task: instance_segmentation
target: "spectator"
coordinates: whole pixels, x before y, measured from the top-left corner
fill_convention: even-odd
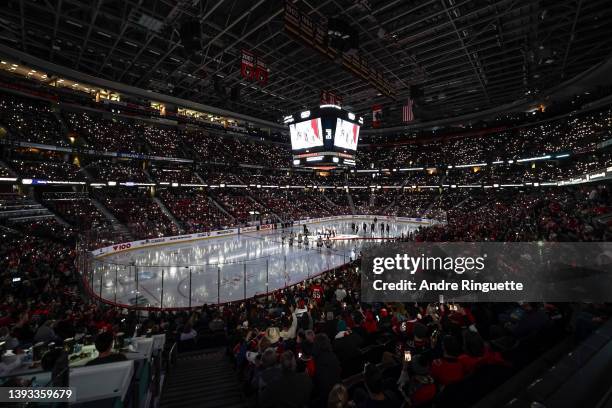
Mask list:
[[[347,294],[345,289],[344,289],[342,284],[339,284],[337,290],[336,288],[335,294],[336,300],[340,303],[346,298]]]
[[[184,327],[182,332],[180,335],[180,341],[186,341],[195,339],[197,336],[197,332],[193,328],[191,324],[192,323],[186,323]]]
[[[261,363],[254,377],[253,382],[254,387],[258,392],[260,399],[260,403],[263,403],[264,391],[266,391],[267,387],[280,380],[283,374],[281,369],[277,363],[277,353],[275,348],[269,347],[264,350],[264,351],[261,357]]]
[[[365,408],[390,408],[399,406],[399,402],[388,393],[386,393],[383,384],[383,378],[381,370],[375,364],[369,364],[365,366],[364,375],[364,380],[367,393],[367,396],[363,396],[359,398],[357,396],[354,398],[364,401],[357,406]]]
[[[314,378],[314,392],[315,398],[318,402],[317,405],[324,405],[330,392],[334,385],[340,382],[341,366],[337,356],[333,353],[331,344],[328,336],[324,333],[320,333],[315,336],[313,355],[315,359],[316,371]]]
[[[281,375],[278,379],[271,381],[269,385],[262,394],[260,400],[260,406],[265,407],[273,407],[278,408],[293,407],[298,408],[307,406],[309,404],[312,390],[312,383],[309,376],[303,373],[296,373],[296,363],[293,352],[289,351],[285,351],[280,358]]]
[[[54,324],[54,320],[47,320],[39,327],[34,336],[34,342],[36,343],[41,342],[48,343],[56,341],[58,338],[53,329]]]
[[[346,408],[349,403],[349,397],[348,392],[345,386],[341,384],[336,384],[332,389],[329,394],[328,402],[327,407],[330,408]]]
[[[450,335],[447,335],[443,338],[442,345],[443,356],[441,358],[433,360],[431,371],[431,375],[439,385],[444,386],[464,380],[465,374],[464,368],[457,358],[461,352],[459,344],[456,338]]]
[[[97,365],[122,361],[126,361],[127,359],[125,355],[121,353],[113,353],[112,350],[114,340],[111,332],[106,331],[99,333],[95,340],[95,347],[99,354],[96,358],[86,363],[87,366]]]
[[[436,386],[430,372],[427,362],[427,357],[420,355],[416,355],[412,361],[404,366],[404,371],[408,371],[408,380],[400,382],[400,390],[405,399],[410,407],[418,407],[426,405],[432,402],[436,395]]]

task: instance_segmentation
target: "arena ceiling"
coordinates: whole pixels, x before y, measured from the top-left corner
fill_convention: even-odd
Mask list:
[[[396,100],[382,96],[367,83],[291,38],[284,28],[284,0],[5,0],[0,7],[0,41],[6,45],[82,72],[271,120],[279,120],[283,113],[293,112],[318,103],[320,89],[334,89],[344,98],[344,105],[361,114],[369,113],[373,104],[383,104],[386,124],[397,124],[401,118],[401,107],[410,96],[410,85],[423,85],[424,97],[416,113],[424,119],[435,119],[479,111],[539,93],[575,76],[609,57],[612,50],[612,8],[607,0],[301,0],[293,2],[314,19],[337,17],[351,24],[359,32],[361,53],[391,84],[396,93]],[[251,50],[263,58],[270,70],[268,84],[247,83],[240,77],[240,56],[243,49]],[[179,35],[181,23],[195,18],[201,22],[201,46],[196,53],[187,52]],[[225,88],[241,87],[240,101],[232,101],[218,94],[219,83]]]

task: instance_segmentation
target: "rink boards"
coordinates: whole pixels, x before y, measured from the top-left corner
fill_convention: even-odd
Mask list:
[[[145,247],[167,245],[192,241],[230,236],[235,235],[256,232],[263,232],[277,229],[281,230],[282,224],[266,224],[259,226],[254,226],[234,228],[190,234],[149,239],[120,243],[97,249],[91,252],[94,257],[103,257],[111,254]],[[423,225],[432,225],[438,221],[424,218],[399,217],[387,216],[365,215],[343,215],[301,220],[294,222],[294,226],[300,225],[319,224],[324,222],[337,221],[366,221],[370,222],[376,217],[378,221],[393,222],[402,222],[413,223]]]
[[[139,306],[145,308],[185,308],[206,303],[213,304],[237,301],[260,295],[295,284],[341,266],[354,259],[364,245],[371,245],[412,231],[433,221],[414,218],[376,216],[378,224],[373,232],[370,227],[375,216],[340,216],[298,221],[291,227],[283,229],[272,226],[237,228],[210,233],[192,234],[131,242],[108,247],[95,251],[90,274],[86,277],[92,293],[107,302],[124,306]],[[326,230],[334,230],[336,235],[330,247],[318,248],[314,238]],[[297,239],[289,246],[289,233],[302,233],[304,224],[309,228],[309,245],[298,244]],[[390,231],[380,231],[380,223],[390,224]],[[358,233],[351,229],[352,222],[360,226]],[[369,227],[363,232],[364,221]]]

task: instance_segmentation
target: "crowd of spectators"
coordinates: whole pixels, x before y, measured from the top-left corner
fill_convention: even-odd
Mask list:
[[[128,160],[115,161],[103,160],[102,160],[89,164],[86,168],[94,181],[105,183],[109,181],[122,182],[131,182],[146,183],[151,181],[144,171],[144,170],[141,164]]]
[[[141,136],[143,132],[143,125],[129,120],[118,117],[107,118],[95,113],[77,112],[65,112],[64,116],[67,124],[70,129],[76,136],[76,138],[83,138],[88,142],[84,145],[99,151],[116,152],[124,152],[141,153],[144,149],[144,142]]]
[[[201,184],[202,182],[197,176],[193,169],[186,165],[180,165],[176,164],[172,165],[165,165],[153,163],[148,171],[154,180],[158,182],[175,183]]]
[[[95,197],[107,208],[108,208],[119,221],[128,228],[130,232],[135,239],[144,239],[155,238],[166,236],[177,235],[179,231],[177,226],[169,219],[156,202],[151,199],[149,189],[143,188],[122,188],[118,187],[113,189],[99,189],[94,192]]]
[[[47,192],[42,195],[44,205],[48,206],[52,211],[59,215],[66,221],[80,231],[86,231],[94,229],[104,229],[110,227],[110,223],[92,202],[88,194],[84,193],[68,192]]]
[[[51,103],[40,100],[21,97],[5,93],[0,93],[0,127],[5,126],[10,133],[13,139],[42,144],[60,146],[69,146],[68,140],[62,127],[52,110]]]
[[[592,304],[494,303],[361,303],[358,265],[352,264],[265,296],[225,305],[204,305],[188,311],[151,313],[139,321],[135,314],[85,300],[76,269],[75,232],[109,225],[92,201],[94,196],[138,239],[177,235],[179,229],[152,197],[153,188],[98,188],[92,193],[42,193],[43,202],[75,228],[68,228],[51,215],[26,219],[0,227],[0,340],[16,350],[39,341],[59,341],[79,335],[96,335],[103,331],[132,333],[136,330],[169,333],[184,351],[220,337],[232,358],[248,396],[260,406],[373,407],[425,406],[435,400],[437,406],[453,406],[458,400],[471,403],[571,333],[583,338],[612,314],[609,305]],[[612,207],[609,185],[570,188],[426,189],[384,191],[375,187],[358,190],[326,189],[251,189],[215,187],[221,184],[267,185],[346,185],[353,182],[369,186],[388,182],[400,185],[477,184],[541,179],[541,174],[558,178],[577,170],[539,162],[535,166],[512,165],[492,168],[395,173],[377,176],[356,173],[326,177],[284,172],[243,171],[204,167],[197,172],[212,188],[205,190],[160,189],[156,195],[188,233],[271,218],[272,212],[283,219],[385,211],[389,215],[444,218],[447,222],[421,229],[401,239],[420,241],[566,241],[571,242],[610,241],[612,235],[609,217]],[[476,162],[570,150],[579,152],[575,168],[588,171],[610,163],[610,154],[592,152],[607,137],[610,127],[610,109],[504,131],[479,140],[467,138],[365,151],[358,156],[362,166],[398,167],[428,164]],[[92,148],[109,151],[149,152],[160,155],[190,154],[206,162],[243,163],[282,167],[290,155],[286,146],[223,136],[223,144],[214,132],[190,129],[177,131],[117,118],[104,118],[96,114],[64,112],[68,126]],[[0,121],[13,134],[25,140],[62,144],[63,132],[48,104],[10,98],[0,99]],[[83,180],[84,175],[69,157],[50,153],[36,158],[22,152],[8,162],[24,178]],[[97,181],[149,181],[141,161],[103,162],[86,167]],[[179,165],[150,167],[156,181],[184,183],[198,179],[193,169]],[[21,196],[0,201],[2,205],[21,202]]]
[[[158,194],[161,200],[182,225],[185,232],[190,233],[218,230],[235,224],[234,220],[225,214],[211,202],[206,193],[200,191],[194,192],[183,192],[175,190],[163,190]]]
[[[170,313],[150,313],[141,324],[153,332],[163,331],[175,337],[183,351],[221,337],[232,356],[247,394],[261,406],[284,406],[288,404],[327,406],[330,400],[346,405],[350,401],[358,406],[381,406],[398,407],[405,401],[415,407],[435,401],[438,406],[452,406],[460,394],[466,401],[476,401],[495,384],[500,384],[548,348],[570,335],[570,329],[582,338],[610,316],[609,306],[596,304],[420,303],[385,303],[369,304],[360,302],[360,282],[356,265],[350,265],[263,297],[221,306],[205,305],[190,311]],[[0,314],[0,337],[17,348],[42,339],[56,341],[77,335],[96,334],[103,330],[119,331],[136,330],[136,317],[132,314],[125,316],[117,309],[87,303],[78,295],[78,282],[74,267],[74,250],[57,236],[49,233],[36,222],[15,230],[2,229],[3,239],[0,245],[0,268],[2,275]],[[522,191],[507,189],[482,191],[479,195],[457,191],[444,195],[423,192],[401,193],[395,200],[402,200],[401,196],[418,197],[437,206],[448,208],[448,223],[420,229],[404,239],[435,241],[606,241],[612,237],[610,226],[600,217],[611,214],[612,200],[607,185],[548,190]],[[131,191],[100,197],[123,220],[139,220],[139,228],[152,228],[141,237],[160,235],[159,224],[149,222],[164,216],[143,203],[147,193]],[[168,206],[170,191],[160,194]],[[129,211],[135,207],[145,218]],[[23,277],[18,286],[11,278]],[[300,392],[286,392],[295,389],[298,383]]]
[[[219,189],[211,193],[211,195],[217,203],[219,203],[234,219],[236,223],[243,225],[251,221],[259,221],[264,219],[268,219],[269,214],[267,209],[259,202],[239,189]]]
[[[84,181],[85,177],[80,170],[80,167],[70,162],[68,156],[63,154],[49,151],[43,153],[24,151],[19,151],[14,154],[13,159],[7,162],[18,175],[23,178],[62,181]]]

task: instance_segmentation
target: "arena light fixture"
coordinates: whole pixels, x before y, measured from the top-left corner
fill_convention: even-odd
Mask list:
[[[598,173],[587,175],[587,180],[591,180],[599,178],[605,177],[606,173],[604,172],[600,172],[602,173]]]
[[[454,167],[459,168],[463,168],[478,167],[482,167],[487,166],[487,163],[474,163],[476,164],[471,164],[457,165]],[[451,166],[448,167],[451,168]]]
[[[320,161],[323,160],[323,156],[310,156],[312,157],[307,157],[306,160],[308,162]]]
[[[107,182],[108,186],[116,186],[117,184],[117,182],[115,181],[109,181]]]
[[[560,154],[555,156],[555,158],[566,158],[570,156],[570,155],[566,153],[567,154]]]
[[[22,179],[22,184],[25,185],[29,185],[33,183],[33,180],[31,179]]]
[[[508,164],[510,164],[514,163],[514,160],[508,160]]]
[[[310,111],[308,110],[306,111],[304,111],[300,113],[300,117],[303,119],[308,118],[310,115]]]
[[[288,123],[292,123],[294,120],[293,116],[291,115],[287,116],[286,115],[283,119],[283,123],[287,124]]]
[[[421,171],[425,169],[422,167],[413,167],[411,168],[400,168],[399,171]]]
[[[0,181],[13,181],[11,182],[17,181],[17,178],[10,178],[0,177]]]
[[[332,160],[334,163],[338,163],[339,162],[339,158],[337,157],[333,157]]]
[[[341,107],[340,106],[333,104],[322,104],[324,105],[320,105],[319,108],[332,108],[339,109],[340,111]],[[354,116],[353,114],[353,118],[354,120]]]
[[[543,156],[535,157],[520,159],[517,160],[517,163],[527,162],[532,161],[547,160],[551,158],[551,156],[549,155],[545,155]]]
[[[503,164],[504,162],[503,160],[500,160],[492,162],[492,164]]]
[[[350,112],[348,112],[347,115],[349,120],[355,120],[355,114]]]

